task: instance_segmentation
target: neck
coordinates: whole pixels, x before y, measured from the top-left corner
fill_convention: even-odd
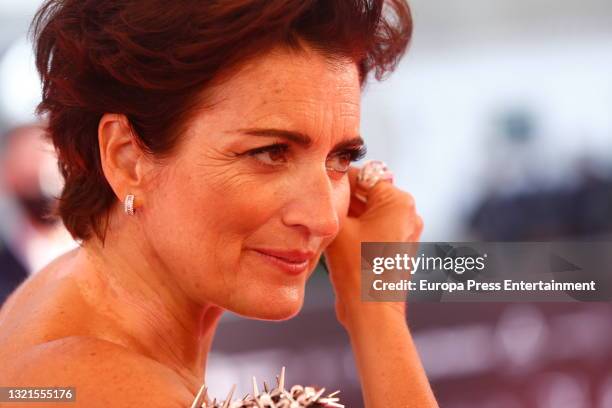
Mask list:
[[[190,387],[199,387],[204,379],[206,362],[217,324],[222,314],[222,309],[209,303],[194,302],[181,289],[171,272],[145,242],[130,238],[136,235],[111,231],[109,227],[104,246],[99,240],[92,238],[83,244],[78,253],[79,272],[96,310],[118,331],[120,340],[126,347],[166,365],[183,377]]]

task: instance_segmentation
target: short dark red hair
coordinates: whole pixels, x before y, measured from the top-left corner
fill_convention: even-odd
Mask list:
[[[404,0],[63,0],[47,0],[37,13],[32,24],[36,63],[43,85],[42,101],[38,107],[38,113],[47,115],[49,133],[57,150],[65,185],[60,198],[59,215],[74,238],[85,240],[94,234],[103,239],[106,215],[117,200],[102,172],[97,137],[98,125],[103,113],[123,113],[128,118],[135,135],[145,150],[156,155],[169,154],[177,142],[182,127],[200,101],[198,97],[210,82],[229,69],[270,48],[284,44],[298,49],[301,41],[327,55],[351,58],[357,64],[363,84],[372,71],[377,80],[393,70],[408,44],[412,30],[410,10]]]

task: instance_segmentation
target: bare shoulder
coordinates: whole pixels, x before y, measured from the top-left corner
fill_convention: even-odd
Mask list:
[[[132,408],[146,404],[147,407],[189,407],[193,399],[193,395],[181,381],[179,376],[168,368],[152,360],[134,353],[119,345],[107,341],[85,336],[72,336],[37,345],[26,350],[18,357],[9,359],[0,370],[0,385],[20,387],[35,386],[75,387],[76,403],[71,403],[70,407],[103,407]]]

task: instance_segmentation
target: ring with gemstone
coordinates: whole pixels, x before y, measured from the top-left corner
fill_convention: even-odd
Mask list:
[[[372,188],[380,181],[389,181],[393,184],[394,177],[393,173],[383,161],[377,160],[371,160],[366,162],[359,172],[357,179],[357,187],[366,192]],[[354,194],[361,200],[365,202],[367,199],[365,195],[358,193]]]

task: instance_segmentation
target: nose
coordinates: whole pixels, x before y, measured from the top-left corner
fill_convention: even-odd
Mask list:
[[[291,198],[285,207],[283,215],[283,223],[288,226],[303,229],[308,233],[324,239],[335,236],[339,231],[340,222],[338,212],[340,196],[340,191],[335,187],[330,179],[326,169],[314,172],[308,175],[304,175],[295,182]]]

